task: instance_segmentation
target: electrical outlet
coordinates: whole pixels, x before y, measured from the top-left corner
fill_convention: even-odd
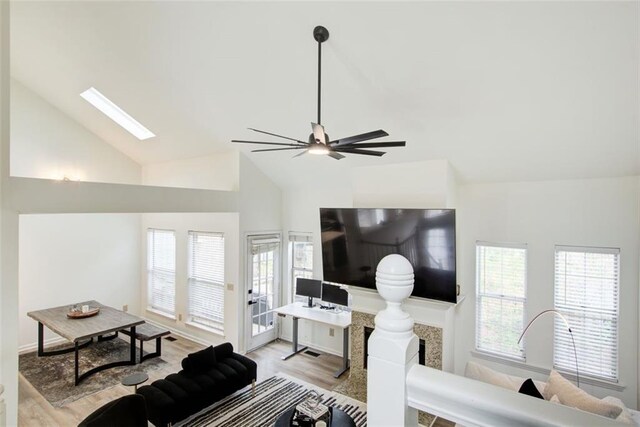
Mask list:
[[[180,312],[178,315],[178,321],[182,321],[182,315]]]
[[[334,328],[329,328],[329,336],[332,337],[335,335],[335,331]]]
[[[232,283],[227,283],[227,290],[229,291],[233,291],[234,289],[234,284]]]
[[[128,304],[125,304],[124,306],[123,304],[122,311],[127,312],[128,310]]]

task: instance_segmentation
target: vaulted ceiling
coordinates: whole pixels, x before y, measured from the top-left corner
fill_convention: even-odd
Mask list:
[[[305,140],[316,117],[316,45],[311,30],[320,23],[330,30],[330,38],[323,46],[323,124],[332,139],[381,128],[392,134],[387,140],[407,140],[407,148],[391,148],[383,158],[351,157],[338,161],[324,157],[308,156],[292,159],[292,152],[253,153],[248,156],[281,186],[298,186],[310,181],[337,183],[348,178],[350,169],[356,166],[447,158],[464,181],[507,181],[616,176],[640,174],[638,123],[639,69],[638,2],[352,2],[14,2],[11,7],[11,58],[12,76],[133,159],[142,164],[208,155],[235,148],[247,152],[256,147],[232,145],[231,139],[262,139],[245,128],[254,127]],[[158,135],[146,141],[137,140],[85,102],[78,94],[93,85]]]

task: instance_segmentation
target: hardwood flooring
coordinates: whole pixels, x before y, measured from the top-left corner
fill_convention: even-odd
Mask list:
[[[55,408],[45,400],[29,382],[19,375],[19,397],[18,418],[20,426],[36,427],[75,426],[90,413],[107,402],[133,392],[132,387],[126,387],[119,384],[115,386],[77,400],[61,408]],[[268,378],[280,371],[327,389],[332,389],[340,380],[333,378],[333,373],[341,365],[341,358],[331,355],[322,354],[318,358],[304,354],[299,355],[285,362],[279,358],[290,349],[290,343],[274,342],[247,355],[258,363],[258,381]],[[150,378],[147,384],[170,374],[177,372],[181,369],[180,361],[188,354],[204,347],[183,337],[177,337],[176,341],[163,340],[163,350],[162,357],[167,363],[160,369],[150,372]]]
[[[75,401],[61,408],[54,408],[19,374],[19,401],[18,414],[20,426],[33,427],[75,426],[90,413],[107,402],[133,392],[132,388],[118,385]],[[281,372],[330,390],[347,378],[348,373],[337,379],[332,374],[341,366],[342,358],[328,354],[321,354],[317,357],[302,353],[286,361],[281,360],[281,356],[290,351],[290,342],[276,341],[246,355],[258,363],[258,382]],[[176,341],[163,340],[163,350],[162,357],[167,363],[161,369],[151,372],[148,383],[164,377],[181,369],[181,361],[187,354],[203,348],[203,346],[181,337],[176,337]],[[451,424],[436,421],[435,426],[447,426]]]

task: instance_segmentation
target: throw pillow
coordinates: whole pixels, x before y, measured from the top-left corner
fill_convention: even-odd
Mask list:
[[[537,388],[531,378],[525,380],[521,386],[518,392],[522,394],[525,394],[536,398],[543,399],[544,399],[542,395]]]
[[[580,389],[564,378],[557,371],[552,370],[543,394],[545,398],[550,400],[553,395],[557,395],[562,404],[573,407],[599,415],[615,419],[621,414],[622,408],[603,401],[591,395]]]
[[[558,404],[562,404],[561,403],[557,395],[553,395],[549,401],[552,403]]]
[[[189,370],[193,372],[206,372],[212,367],[216,365],[216,358],[213,346],[208,347],[195,353],[192,353],[187,356],[188,362],[182,365],[184,368]]]

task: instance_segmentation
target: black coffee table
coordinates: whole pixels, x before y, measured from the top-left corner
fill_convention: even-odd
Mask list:
[[[327,427],[356,427],[354,420],[345,412],[336,408],[332,408],[332,419],[331,424]],[[290,427],[290,422],[292,417],[295,410],[295,406],[293,406],[278,417],[274,425],[276,427]]]

